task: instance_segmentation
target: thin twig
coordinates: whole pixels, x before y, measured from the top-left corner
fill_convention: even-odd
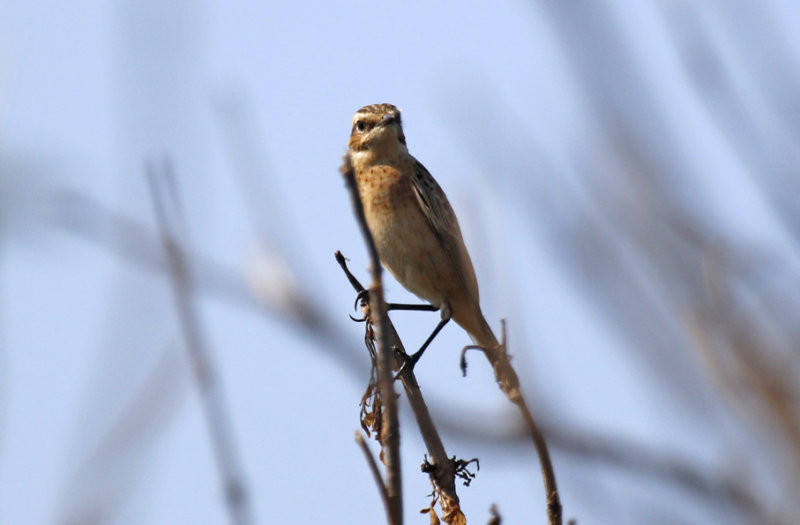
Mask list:
[[[384,448],[384,460],[387,471],[385,484],[389,503],[390,525],[399,525],[403,523],[402,491],[402,481],[400,463],[400,439],[397,406],[392,368],[393,358],[389,335],[386,327],[388,318],[386,312],[382,283],[382,268],[375,243],[367,225],[362,204],[359,196],[354,171],[348,153],[340,170],[345,179],[352,201],[354,212],[366,243],[370,259],[370,271],[372,280],[370,292],[370,309],[373,323],[376,330],[378,373],[378,382],[382,400],[384,404],[382,412],[383,418],[381,442]]]
[[[241,472],[240,461],[233,439],[228,410],[223,398],[216,367],[202,331],[194,300],[193,282],[181,241],[185,236],[185,228],[177,194],[174,176],[171,166],[166,162],[160,168],[151,163],[147,167],[147,176],[164,250],[168,261],[174,298],[186,348],[200,395],[220,477],[223,484],[226,505],[231,523],[235,525],[247,525],[253,522],[245,485]]]
[[[561,525],[563,519],[562,515],[563,511],[558,490],[554,471],[547,444],[522,394],[516,386],[516,392],[506,392],[509,398],[519,409],[529,433],[533,441],[539,459],[545,488],[548,520],[550,525]],[[505,320],[502,320],[502,349],[506,366],[516,380],[517,375],[512,366],[506,352],[507,346],[507,333]],[[503,370],[504,366],[498,369]]]
[[[488,359],[494,370],[497,383],[512,403],[517,406],[521,414],[528,432],[534,444],[541,468],[546,497],[546,508],[549,525],[562,525],[563,511],[558,490],[554,471],[547,444],[520,390],[518,375],[514,369],[507,351],[507,335],[505,322],[502,321],[502,342],[494,349],[489,349],[474,345],[469,345],[462,351],[460,364],[462,373],[466,373],[467,365],[465,356],[466,350],[473,349],[481,350]]]
[[[355,438],[357,443],[361,449],[367,461],[369,467],[379,491],[387,514],[387,518],[391,519],[390,513],[388,494],[376,461],[360,431],[355,431]]]
[[[547,508],[548,521],[550,525],[561,525],[562,521],[562,507],[556,483],[555,475],[546,442],[533,417],[523,397],[519,396],[516,400],[512,400],[518,407],[522,415],[529,433],[534,443],[541,467],[545,487]]]
[[[502,517],[500,514],[496,504],[492,504],[490,508],[490,512],[491,518],[487,525],[501,525],[502,521]]]

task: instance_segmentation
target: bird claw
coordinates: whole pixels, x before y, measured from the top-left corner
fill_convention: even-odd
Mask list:
[[[359,291],[354,302],[354,310],[357,310],[359,306],[363,308],[364,307],[369,304],[369,289],[364,289]]]
[[[461,353],[460,362],[460,366],[462,373],[462,377],[466,377],[467,373],[467,367],[466,352],[469,350],[479,350],[484,353],[488,352],[485,348],[479,345],[467,345],[462,349]]]

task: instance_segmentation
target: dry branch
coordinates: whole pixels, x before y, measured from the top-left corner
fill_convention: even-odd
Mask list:
[[[354,211],[366,243],[370,259],[370,271],[372,280],[370,292],[370,305],[371,319],[376,330],[378,375],[378,383],[383,404],[382,410],[381,441],[384,451],[383,458],[387,471],[385,484],[389,505],[390,524],[399,525],[403,523],[402,491],[399,442],[400,438],[397,405],[392,368],[393,357],[391,351],[392,346],[387,330],[388,318],[383,294],[382,279],[382,268],[375,243],[367,226],[363,208],[359,197],[354,174],[349,155],[346,155],[341,170],[350,192]]]
[[[456,459],[448,457],[439,433],[432,419],[412,369],[400,375],[400,379],[402,383],[430,458],[427,464],[434,467],[426,472],[430,475],[441,506],[445,522],[454,525],[466,523],[466,519],[461,511],[455,483],[456,473]],[[391,321],[387,316],[385,320],[384,329],[389,339],[390,348],[397,348],[400,354],[406,351]],[[357,293],[361,293],[366,290],[363,286],[347,267],[345,258],[340,252],[336,252],[336,260],[342,268],[351,284]],[[402,362],[397,359],[394,366],[398,369]]]
[[[540,464],[546,495],[546,506],[549,525],[561,525],[563,511],[547,444],[520,390],[518,377],[510,361],[510,357],[507,353],[507,342],[505,324],[503,321],[502,341],[498,349],[487,349],[474,345],[469,345],[462,350],[461,363],[462,372],[466,373],[466,366],[465,352],[470,349],[480,350],[487,358],[492,366],[498,384],[508,398],[520,410],[526,429],[534,444]]]
[[[387,491],[377,464],[366,442],[361,433],[357,431],[355,434],[355,438],[358,445],[364,455],[377,486],[381,496],[387,515],[389,514],[389,501]]]

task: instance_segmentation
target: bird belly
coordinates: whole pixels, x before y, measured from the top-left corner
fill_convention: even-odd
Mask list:
[[[362,192],[362,199],[368,226],[375,240],[379,255],[384,265],[400,284],[419,297],[439,308],[444,298],[443,287],[455,278],[451,275],[443,275],[449,270],[452,274],[452,265],[421,210],[411,185],[403,177],[393,178],[382,172],[383,177],[373,177],[366,195]],[[376,179],[380,180],[381,184],[376,184]]]
[[[439,248],[437,241],[424,223],[421,228],[418,222],[415,228],[404,226],[402,220],[395,216],[391,224],[386,224],[378,236],[378,250],[384,265],[403,286],[419,297],[439,307],[444,299],[443,288],[453,277],[444,275],[442,270],[449,269],[450,265]]]

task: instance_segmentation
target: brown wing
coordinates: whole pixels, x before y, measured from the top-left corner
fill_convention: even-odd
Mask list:
[[[479,298],[477,282],[469,255],[466,250],[456,216],[444,192],[426,168],[414,158],[414,175],[412,179],[412,185],[421,208],[433,231],[439,239],[461,280],[465,288],[477,303]]]

